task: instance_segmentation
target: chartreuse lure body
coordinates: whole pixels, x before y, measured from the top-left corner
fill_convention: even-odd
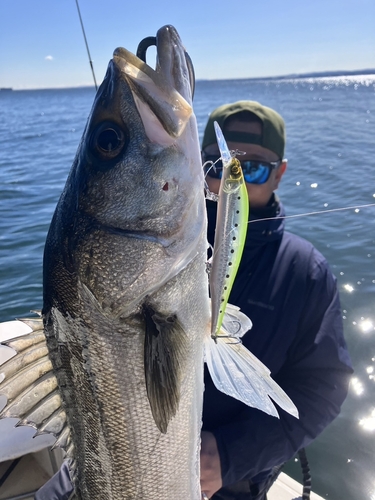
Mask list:
[[[230,152],[219,126],[216,122],[214,124],[223,167],[223,172],[219,191],[215,242],[209,270],[209,280],[211,299],[211,335],[205,338],[205,359],[212,379],[217,389],[241,401],[249,406],[257,408],[278,418],[278,412],[271,399],[283,409],[298,418],[298,410],[288,396],[271,377],[270,370],[242,344],[241,338],[252,326],[251,320],[236,307],[227,302],[241,261],[247,230],[249,210],[249,200],[240,162]]]
[[[240,162],[230,153],[220,128],[215,121],[215,129],[222,160],[223,170],[219,192],[216,227],[215,232],[215,241],[212,258],[209,283],[210,287],[212,316],[211,327],[211,335],[214,339],[219,335],[231,290],[240,264],[246,237],[249,212],[249,200]]]

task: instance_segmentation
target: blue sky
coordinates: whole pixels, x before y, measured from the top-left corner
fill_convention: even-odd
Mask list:
[[[375,0],[187,0],[138,0],[130,2],[123,0],[79,0],[82,15],[98,82],[103,79],[108,62],[116,46],[123,46],[134,53],[141,38],[156,34],[157,29],[166,24],[173,24],[177,29],[193,61],[197,79],[246,78],[332,70],[350,70],[375,68]],[[0,0],[0,87],[27,88],[41,88],[89,85],[93,83],[84,41],[74,0]]]

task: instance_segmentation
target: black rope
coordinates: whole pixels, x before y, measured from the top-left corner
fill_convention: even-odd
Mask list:
[[[311,474],[309,465],[306,453],[305,448],[303,448],[297,452],[299,457],[303,475],[303,489],[302,500],[310,500],[311,486],[312,486],[311,481]]]
[[[21,457],[12,461],[12,462],[0,479],[0,489],[13,471],[20,461],[22,457]]]
[[[96,91],[98,90],[98,88],[96,80],[94,71],[93,64],[90,53],[89,49],[85,32],[83,23],[79,6],[78,1],[79,0],[76,0],[76,4],[80,21],[83,34],[89,59],[89,61],[93,77]]]

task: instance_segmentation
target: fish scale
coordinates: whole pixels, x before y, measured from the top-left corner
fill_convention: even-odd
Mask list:
[[[141,340],[135,343],[132,339],[140,334],[138,329],[129,330],[114,324],[108,333],[104,329],[109,325],[99,325],[100,336],[111,337],[111,343],[102,342],[93,335],[93,329],[89,329],[91,333],[89,350],[92,363],[91,368],[95,375],[95,382],[98,388],[97,397],[109,403],[102,411],[101,417],[108,426],[104,424],[106,439],[109,443],[106,447],[111,449],[111,476],[122,478],[120,484],[115,479],[110,498],[164,498],[166,491],[174,491],[178,494],[186,493],[186,489],[191,487],[191,478],[186,476],[185,483],[183,479],[186,466],[186,457],[191,455],[189,438],[191,431],[189,412],[191,411],[192,389],[181,394],[181,408],[185,408],[171,423],[166,435],[161,434],[152,422],[152,416],[144,385],[144,373],[141,361],[143,356],[143,345]],[[126,384],[118,375],[123,372],[123,360],[118,354],[123,352],[128,352],[127,359],[131,360],[129,370],[132,375],[132,385]],[[192,388],[194,370],[189,370],[183,387]],[[105,463],[99,451],[91,441],[91,455],[100,457],[100,463]],[[84,461],[88,459],[77,454],[77,469],[80,470],[80,460]],[[98,491],[102,491],[102,476],[98,475],[95,480],[99,482]],[[124,484],[126,484],[126,496],[122,496]],[[165,459],[168,455],[173,456],[173,461]],[[79,482],[85,484],[84,478],[78,477]],[[89,471],[93,466],[93,461],[89,459],[90,465]],[[130,420],[133,426],[126,425]],[[110,402],[117,402],[113,407]],[[195,375],[200,377],[200,372]]]

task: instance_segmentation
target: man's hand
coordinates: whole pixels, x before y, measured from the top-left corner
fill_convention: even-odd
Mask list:
[[[216,440],[214,436],[211,432],[203,431],[201,435],[201,450],[200,459],[201,475],[200,480],[202,492],[206,494],[208,498],[209,498],[222,487],[221,469],[220,458],[218,452]]]

